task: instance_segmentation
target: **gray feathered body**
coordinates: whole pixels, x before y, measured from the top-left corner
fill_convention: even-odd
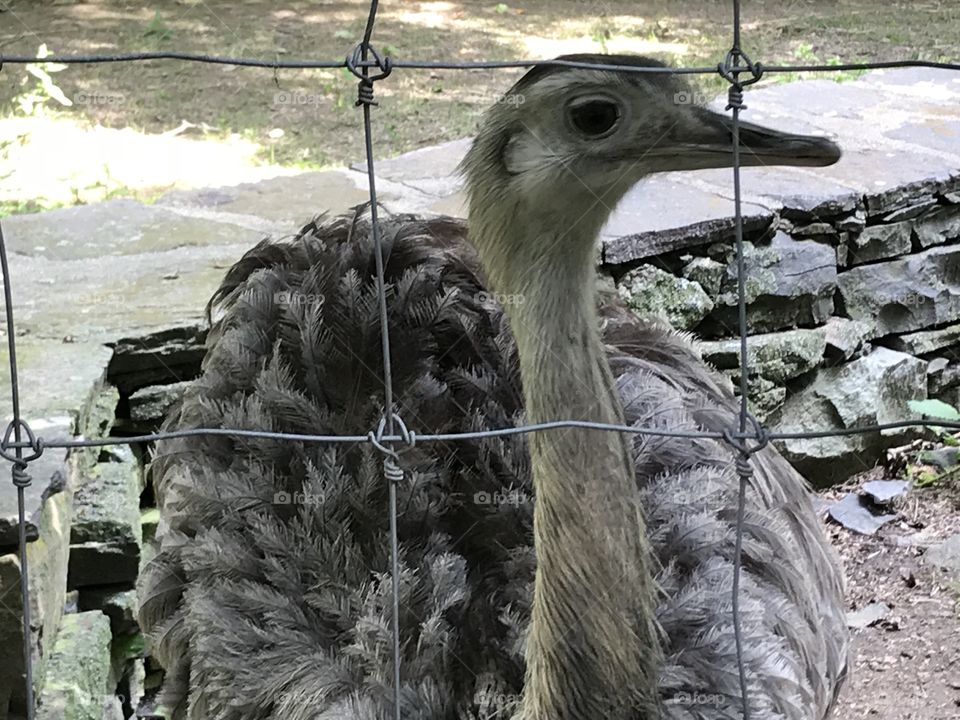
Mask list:
[[[331,445],[216,436],[160,442],[152,473],[163,515],[159,553],[141,577],[141,623],[167,673],[163,697],[180,718],[211,720],[380,720],[392,717],[391,593],[386,482],[381,457],[369,444]],[[533,491],[525,436],[418,444],[402,453],[405,477],[398,489],[403,719],[508,720],[519,707],[535,565],[532,525]],[[307,225],[293,241],[263,241],[232,268],[210,304],[215,317],[202,374],[167,421],[166,429],[217,427],[317,434],[365,435],[381,418],[383,389],[374,256],[368,218],[362,213]],[[516,347],[501,309],[486,289],[476,254],[460,221],[397,216],[381,221],[398,414],[419,434],[511,427],[524,421]],[[731,608],[731,591],[738,481],[730,448],[720,441],[635,436],[636,476],[662,590],[657,610],[665,658],[660,675],[662,717],[672,720],[742,718]],[[755,456],[755,472],[747,493],[740,603],[744,656],[754,720],[818,720],[826,715],[845,671],[847,648],[841,574],[818,523],[803,479],[770,447]],[[629,424],[673,430],[723,430],[736,425],[737,403],[719,376],[705,366],[687,339],[608,305],[602,308],[604,343]]]

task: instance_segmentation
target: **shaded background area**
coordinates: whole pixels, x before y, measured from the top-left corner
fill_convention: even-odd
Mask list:
[[[346,70],[271,70],[163,61],[82,66],[6,66],[0,74],[0,214],[27,212],[127,195],[149,201],[170,188],[222,185],[347,163],[362,157],[359,115],[353,105],[357,84]],[[569,52],[632,52],[652,55],[674,64],[709,65],[719,62],[730,43],[731,3],[714,0],[631,2],[620,0],[531,0],[523,2],[386,2],[380,9],[374,44],[395,58],[472,60],[550,57]],[[86,53],[173,50],[275,59],[344,57],[361,36],[368,6],[364,0],[309,2],[162,0],[148,3],[95,0],[0,1],[0,49],[4,54]],[[960,5],[954,2],[876,2],[872,0],[789,0],[744,3],[744,47],[754,59],[768,64],[889,59],[949,60],[960,56]],[[374,116],[375,147],[380,158],[471,133],[482,110],[522,72],[500,71],[398,71],[376,89],[382,104]],[[697,101],[706,101],[724,88],[722,80],[713,76],[698,79]],[[772,84],[797,78],[779,74],[763,81]],[[842,82],[857,73],[831,75]]]

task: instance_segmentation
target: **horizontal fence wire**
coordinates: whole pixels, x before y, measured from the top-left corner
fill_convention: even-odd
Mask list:
[[[45,441],[39,436],[36,444],[26,441],[7,442],[2,445],[3,450],[18,449],[74,449],[145,443],[189,437],[218,436],[325,444],[361,444],[370,442],[370,435],[339,435],[307,434],[224,428],[192,428],[188,429],[136,435],[93,438],[60,439]],[[468,441],[486,438],[511,436],[551,430],[576,428],[617,432],[641,436],[724,440],[725,433],[714,431],[690,431],[649,428],[598,422],[574,420],[555,421],[476,431],[441,433],[417,433],[411,430],[404,435],[386,433],[377,436],[378,440],[387,443],[414,442],[419,443]],[[771,431],[765,434],[769,440],[801,440],[848,436],[911,428],[935,428],[960,431],[960,422],[934,419],[917,419],[820,431]],[[736,440],[757,439],[756,431],[729,433]]]
[[[403,471],[398,467],[396,445],[500,437],[569,428],[591,429],[648,436],[722,440],[739,452],[737,467],[740,478],[734,562],[733,615],[744,720],[751,718],[740,640],[738,594],[746,482],[750,474],[750,456],[771,440],[817,439],[920,427],[960,430],[960,422],[934,419],[910,420],[824,431],[769,432],[748,413],[749,390],[745,279],[739,157],[739,115],[743,106],[743,88],[768,73],[832,72],[916,67],[960,70],[960,62],[908,60],[796,65],[763,65],[751,62],[741,47],[740,0],[733,0],[733,44],[724,61],[709,67],[647,67],[579,62],[574,60],[441,61],[398,60],[380,56],[370,43],[379,3],[372,0],[362,40],[344,60],[274,60],[182,52],[148,52],[51,55],[43,58],[0,54],[0,64],[91,64],[169,60],[273,69],[347,69],[360,80],[357,105],[362,107],[378,294],[384,374],[384,415],[377,429],[365,435],[300,434],[229,428],[194,428],[122,437],[58,439],[48,441],[34,434],[21,416],[11,280],[1,227],[0,242],[13,417],[0,443],[0,456],[13,463],[13,479],[18,488],[19,534],[23,613],[23,646],[28,720],[34,717],[28,576],[23,493],[30,481],[27,468],[47,448],[76,449],[151,442],[208,435],[313,443],[371,444],[384,455],[384,475],[390,487],[389,501],[393,608],[393,713],[395,720],[401,717],[400,682],[399,591],[396,484],[403,479]],[[732,136],[735,234],[738,269],[738,312],[740,339],[740,362],[738,427],[722,432],[657,429],[588,421],[564,420],[468,432],[419,434],[408,428],[394,411],[390,345],[381,239],[379,235],[371,122],[374,82],[386,78],[394,69],[465,70],[528,68],[550,66],[629,73],[687,75],[718,74],[729,82],[728,109],[732,111]]]
[[[50,55],[42,58],[26,55],[0,55],[0,64],[36,64],[49,63],[72,64],[93,64],[169,60],[273,69],[348,69],[348,60],[274,60],[170,51],[147,52]],[[588,63],[554,59],[487,61],[436,61],[391,59],[392,68],[418,70],[459,70],[518,69],[546,66],[604,70],[627,73],[668,74],[715,74],[718,66],[682,67],[643,67]],[[913,60],[868,61],[832,64],[789,64],[763,65],[763,73],[779,73],[834,72],[919,67],[952,70],[960,70],[960,62]],[[377,68],[377,62],[367,59],[358,63],[357,67]]]

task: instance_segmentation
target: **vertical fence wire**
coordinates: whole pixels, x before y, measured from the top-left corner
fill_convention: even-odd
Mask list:
[[[739,114],[742,108],[742,89],[737,83],[731,86],[731,102],[728,107],[732,112],[732,138],[735,227],[735,240],[738,280],[738,319],[740,338],[740,408],[737,427],[742,436],[746,431],[748,418],[748,363],[745,266],[743,247],[743,230],[741,200],[739,132]],[[748,473],[739,472],[732,592],[732,614],[739,680],[743,710],[743,720],[750,720],[750,713],[746,675],[743,659],[743,648],[739,606],[739,592],[742,556],[742,541]],[[739,46],[739,0],[734,0],[735,14],[734,39],[734,56]]]
[[[367,62],[371,53],[370,43],[379,5],[378,0],[371,0],[362,42],[359,46],[359,56],[363,64],[360,73],[357,104],[362,110],[372,235],[374,248],[380,323],[384,392],[384,403],[382,428],[391,437],[395,430],[395,420],[389,327],[385,280],[385,260],[383,256],[383,245],[378,220],[378,206],[374,165],[371,111],[375,103],[373,99],[373,82]],[[400,690],[399,561],[397,518],[397,485],[403,476],[396,459],[394,444],[390,442],[384,446],[384,477],[388,486],[389,534],[392,596],[391,611],[393,667],[393,715],[395,720],[401,720]],[[374,49],[380,72],[375,79],[386,77],[390,71],[389,60],[385,65]]]
[[[2,274],[10,376],[10,393],[13,419],[4,436],[4,444],[8,443],[11,434],[17,446],[13,448],[14,456],[9,456],[6,451],[2,452],[4,458],[12,461],[12,480],[17,490],[18,534],[22,614],[23,652],[26,711],[28,720],[34,720],[34,696],[31,649],[31,621],[25,509],[25,491],[31,482],[27,470],[29,459],[25,458],[22,446],[24,424],[21,417],[11,281],[3,232],[0,226],[0,270]],[[32,433],[27,433],[32,440]]]

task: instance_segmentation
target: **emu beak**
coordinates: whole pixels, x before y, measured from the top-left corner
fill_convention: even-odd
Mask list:
[[[731,167],[733,163],[732,134],[732,119],[727,115],[711,111],[701,107],[694,107],[692,115],[680,121],[664,140],[662,151],[655,151],[656,155],[665,159],[670,156],[670,169],[683,170]],[[832,165],[841,158],[841,150],[834,142],[822,137],[785,133],[751,123],[740,121],[739,128],[740,163],[743,167],[775,165],[820,167]]]

